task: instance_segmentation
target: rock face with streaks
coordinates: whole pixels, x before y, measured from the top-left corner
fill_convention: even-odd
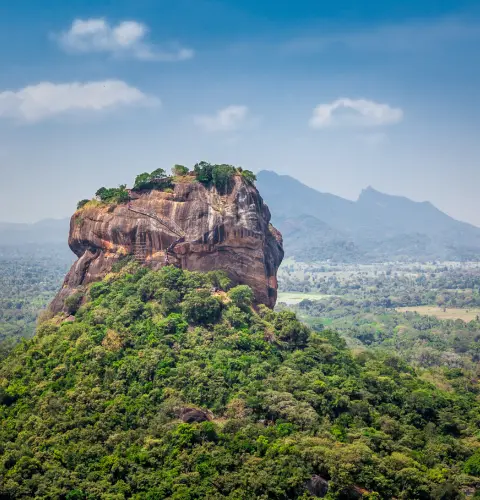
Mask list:
[[[112,265],[124,256],[133,255],[141,263],[156,269],[168,263],[193,271],[224,270],[235,284],[247,284],[253,289],[257,302],[273,308],[277,295],[277,270],[283,258],[282,236],[270,223],[270,212],[256,188],[239,175],[235,175],[229,193],[221,195],[214,187],[206,187],[191,176],[184,177],[181,182],[175,183],[172,192],[154,190],[131,192],[131,202],[117,205],[88,204],[73,215],[70,222],[69,245],[78,258],[65,278],[64,284],[49,308],[55,313],[65,309],[65,300],[85,285],[101,279],[112,270]]]

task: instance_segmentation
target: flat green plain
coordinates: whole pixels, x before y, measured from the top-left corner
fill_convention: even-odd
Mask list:
[[[278,294],[277,303],[283,302],[289,305],[294,305],[299,303],[303,300],[307,299],[312,300],[320,300],[327,297],[332,296],[330,295],[315,293],[293,292],[279,292]]]

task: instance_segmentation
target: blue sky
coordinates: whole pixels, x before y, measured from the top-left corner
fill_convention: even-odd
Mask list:
[[[478,195],[480,144],[478,140],[480,99],[480,10],[478,1],[329,2],[311,1],[97,0],[20,0],[0,3],[0,221],[27,221],[71,215],[78,200],[92,196],[99,186],[131,183],[137,173],[180,163],[190,165],[200,160],[231,163],[255,170],[268,169],[291,175],[320,190],[355,199],[363,187],[373,185],[377,190],[432,202],[453,216],[480,225],[480,203]]]

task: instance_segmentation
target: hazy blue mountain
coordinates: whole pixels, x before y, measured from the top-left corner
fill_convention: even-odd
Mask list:
[[[406,260],[429,260],[433,259],[452,260],[480,259],[480,228],[454,219],[427,202],[415,202],[405,197],[388,195],[369,187],[362,191],[357,201],[347,200],[335,195],[320,192],[305,185],[292,177],[262,170],[258,175],[257,187],[271,210],[273,223],[283,232],[286,254],[305,260],[322,260],[329,259],[348,262],[401,259]],[[28,245],[55,244],[66,244],[69,230],[69,219],[47,219],[31,224],[24,224],[0,222],[0,247]]]
[[[339,260],[349,262],[354,262],[366,259],[365,252],[358,248],[351,237],[347,233],[337,230],[315,217],[303,213],[301,216],[293,217],[286,217],[276,216],[274,220],[275,225],[281,230],[283,237],[285,251],[287,256],[301,256],[302,260],[308,261],[321,260]]]
[[[63,219],[47,219],[34,223],[29,224],[25,223],[16,223],[0,222],[0,246],[14,246],[26,244],[67,244],[69,229],[69,218]]]
[[[416,202],[404,197],[384,194],[370,187],[362,191],[357,201],[351,201],[330,194],[317,191],[288,176],[269,171],[261,171],[258,175],[257,185],[272,213],[273,221],[283,233],[287,253],[303,260],[328,259],[346,261],[406,259],[411,260],[442,259],[463,260],[480,258],[480,228],[456,220],[439,210],[429,202]]]

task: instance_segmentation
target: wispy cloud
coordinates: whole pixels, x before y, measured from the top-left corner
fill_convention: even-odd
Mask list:
[[[237,130],[246,123],[249,113],[248,107],[241,105],[232,105],[217,111],[214,115],[202,115],[194,117],[194,123],[201,128],[208,132],[218,132],[233,131]]]
[[[57,84],[49,82],[43,82],[14,91],[6,91],[0,92],[0,118],[9,118],[25,123],[32,123],[44,120],[70,112],[86,112],[97,113],[105,110],[112,109],[122,106],[157,106],[161,102],[156,98],[145,94],[138,89],[118,80],[101,81],[82,83],[77,82]]]
[[[349,30],[341,29],[334,29],[322,30],[322,34],[304,35],[292,39],[283,44],[283,49],[292,53],[310,53],[321,52],[336,47],[343,47],[355,51],[392,52],[402,52],[437,49],[439,45],[460,41],[480,40],[480,22],[475,19],[451,18],[424,21],[420,20],[407,22],[402,24],[387,24],[367,29],[353,27]]]
[[[367,127],[387,125],[398,123],[403,119],[403,111],[399,108],[394,108],[387,104],[378,103],[370,100],[360,99],[340,98],[330,103],[319,104],[314,110],[309,123],[312,128],[325,128],[337,126],[348,126]]]
[[[171,62],[187,60],[194,56],[194,50],[182,46],[175,41],[161,46],[150,43],[146,40],[149,30],[145,24],[134,21],[124,21],[112,26],[105,19],[97,18],[84,20],[80,19],[74,20],[69,30],[53,36],[64,50],[74,53],[108,53],[118,57],[128,57],[146,61],[156,61]]]

